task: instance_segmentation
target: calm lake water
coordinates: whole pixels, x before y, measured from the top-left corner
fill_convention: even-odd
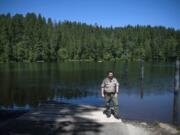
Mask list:
[[[52,100],[77,104],[103,105],[104,101],[100,93],[100,85],[108,70],[113,70],[115,73],[115,77],[119,80],[120,84],[119,105],[119,110],[122,117],[129,119],[144,120],[152,122],[157,121],[167,122],[172,123],[177,120],[179,125],[180,123],[180,101],[179,95],[174,95],[174,72],[175,70],[174,63],[144,63],[144,75],[140,73],[143,69],[139,62],[119,62],[115,63],[111,62],[96,63],[88,62],[67,62],[63,63],[40,63],[28,64],[22,63],[0,64],[0,110],[28,110],[37,106],[45,101]]]

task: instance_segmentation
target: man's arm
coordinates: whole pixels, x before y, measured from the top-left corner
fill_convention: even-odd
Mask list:
[[[104,90],[105,84],[104,79],[101,85],[101,96],[104,97]]]
[[[120,93],[119,92],[119,83],[116,79],[116,94]]]
[[[118,95],[119,91],[119,84],[116,84],[116,92]]]
[[[101,87],[101,94],[103,98],[104,96],[104,87]]]

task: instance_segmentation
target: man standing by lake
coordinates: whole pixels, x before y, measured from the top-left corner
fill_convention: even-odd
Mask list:
[[[120,118],[119,112],[118,97],[119,88],[119,84],[117,80],[114,76],[114,75],[112,71],[108,71],[110,72],[107,72],[107,76],[103,81],[101,85],[101,92],[102,96],[105,100],[106,104],[106,108],[104,112],[107,115],[108,119],[111,115],[111,110],[110,105],[111,101],[113,103],[114,111],[114,117],[118,119]]]

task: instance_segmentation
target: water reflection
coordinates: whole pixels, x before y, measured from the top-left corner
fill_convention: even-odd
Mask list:
[[[173,124],[178,125],[178,103],[179,105],[178,101],[179,97],[179,93],[178,92],[174,92],[174,96],[173,105]]]
[[[27,104],[23,106],[18,106],[20,105],[12,104],[14,105],[4,106],[0,106],[0,111],[22,111],[20,110],[25,111],[27,111],[31,109],[30,105],[28,104]]]
[[[124,60],[122,72],[122,77],[121,75],[123,82],[122,84],[128,88],[129,87],[129,83],[128,72],[128,61],[126,60],[125,62]]]
[[[143,86],[144,80],[144,62],[142,59],[140,62],[140,95],[141,99],[143,99],[144,93],[144,84]]]
[[[115,63],[108,62],[96,63],[71,62],[63,63],[45,63],[23,64],[0,64],[0,106],[5,109],[12,108],[14,103],[18,107],[24,107],[28,104],[30,109],[45,101],[50,100],[61,101],[82,104],[91,104],[102,105],[104,102],[100,95],[100,85],[108,70],[114,70],[116,76],[120,83],[120,112],[127,118],[149,120],[156,120],[168,122],[172,122],[172,112],[174,119],[178,119],[178,123],[180,122],[178,112],[180,108],[177,107],[180,101],[177,96],[174,96],[174,108],[172,111],[173,105],[173,96],[172,91],[174,88],[174,66],[170,63],[160,64],[162,63],[153,63],[140,62],[140,63],[124,61]]]
[[[71,99],[75,99],[83,97],[87,97],[88,96],[93,95],[93,92],[91,92],[85,89],[76,87],[60,87],[56,86],[56,88],[54,90],[54,96],[53,98],[54,100],[62,98]]]
[[[179,92],[179,72],[180,64],[178,59],[176,60],[175,69],[175,82],[174,93],[173,108],[173,124],[177,125],[178,123],[178,106],[179,102],[178,104]]]

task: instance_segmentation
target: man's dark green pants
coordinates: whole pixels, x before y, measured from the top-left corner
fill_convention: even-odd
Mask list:
[[[105,92],[104,95],[106,108],[105,112],[107,113],[111,113],[111,106],[110,108],[111,101],[113,104],[114,112],[115,114],[119,114],[119,108],[118,101],[118,97],[117,95],[116,97],[114,92]]]

